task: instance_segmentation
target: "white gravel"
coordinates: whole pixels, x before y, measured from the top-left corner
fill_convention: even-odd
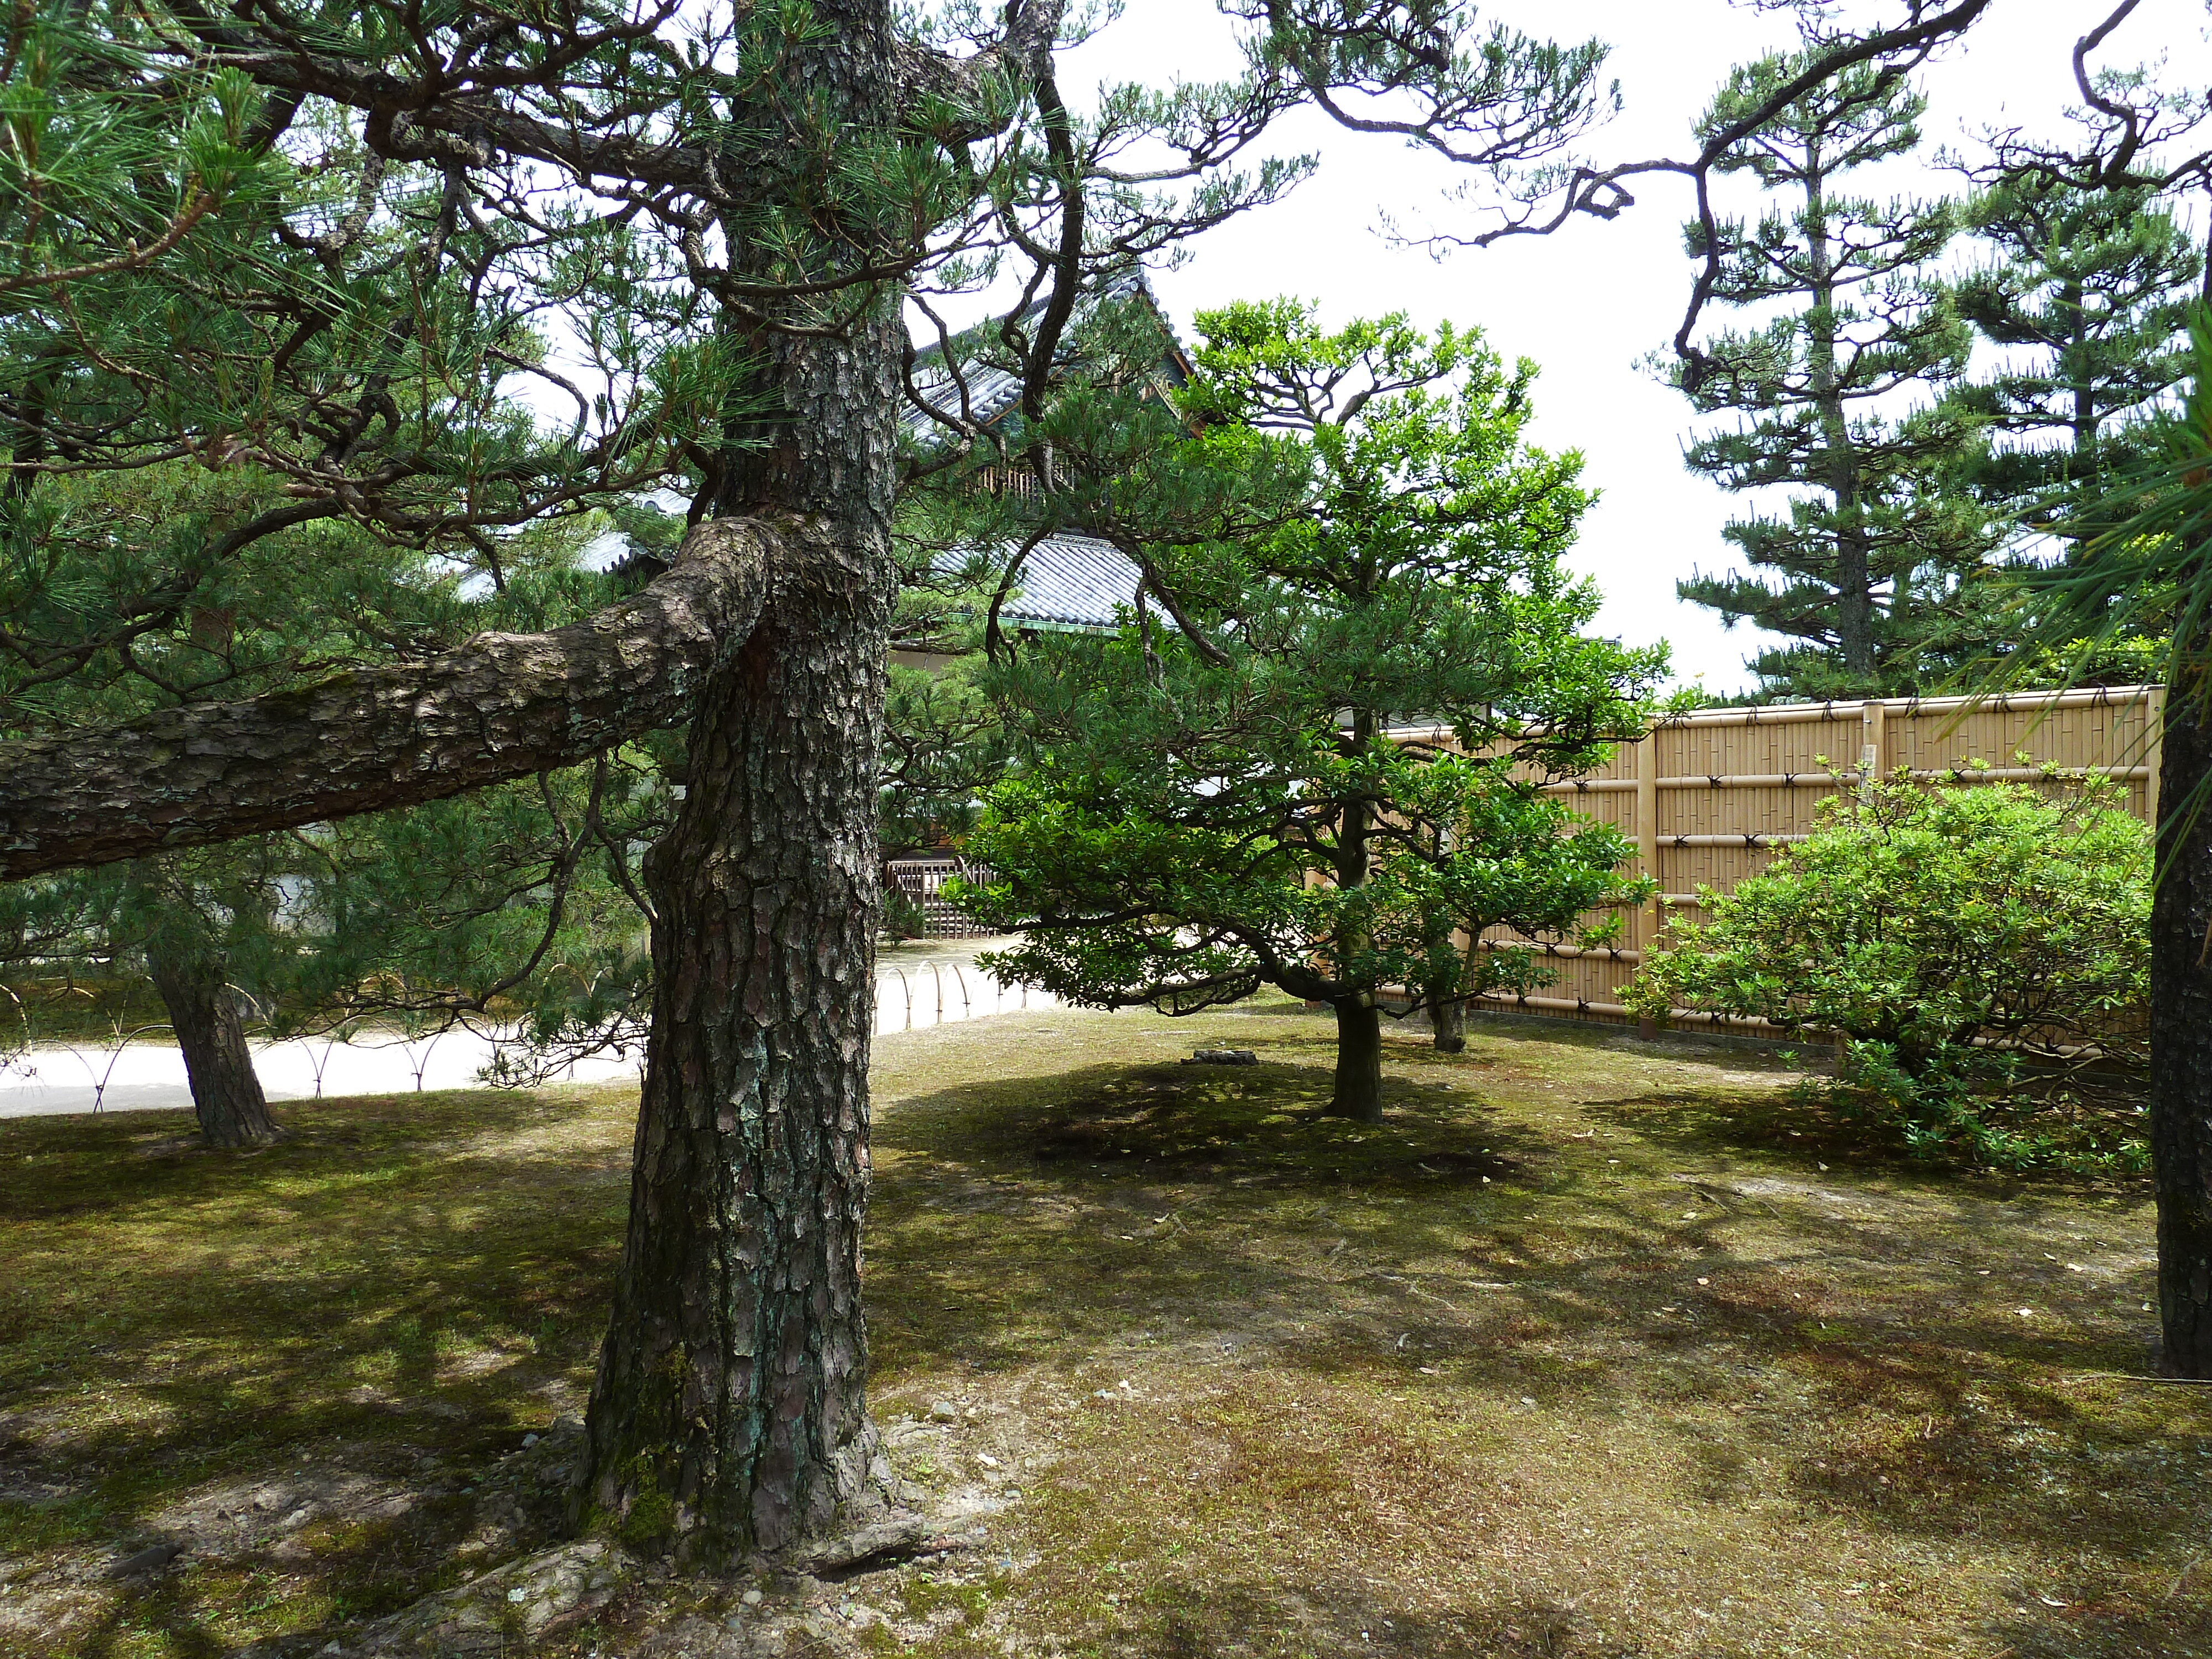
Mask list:
[[[253,1044],[254,1063],[269,1099],[278,1101],[314,1097],[445,1090],[477,1086],[494,1049],[489,1038],[459,1029],[411,1042],[390,1031],[366,1032],[351,1042],[321,1037]],[[182,1055],[160,1030],[129,1041],[38,1044],[0,1063],[0,1117],[191,1107]],[[1018,1010],[1060,1006],[1055,997],[1033,988],[1000,986],[955,947],[953,952],[896,960],[878,979],[878,1032],[884,1035]],[[643,1056],[636,1053],[596,1056],[575,1064],[562,1080],[592,1082],[635,1076]]]

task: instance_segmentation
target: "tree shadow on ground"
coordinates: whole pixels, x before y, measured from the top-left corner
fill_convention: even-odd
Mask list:
[[[2078,1607],[2116,1593],[2110,1560],[2171,1556],[2201,1514],[2169,1455],[2172,1419],[2079,1386],[2083,1376],[2139,1363],[2141,1324],[2100,1305],[2045,1246],[2054,1227],[2124,1224],[2139,1201],[2098,1185],[1967,1182],[1886,1158],[1832,1164],[1850,1143],[1814,1136],[1767,1091],[1649,1092],[1583,1106],[1578,1121],[1617,1129],[1601,1152],[1570,1144],[1592,1133],[1500,1112],[1479,1071],[1440,1091],[1428,1077],[1391,1079],[1385,1125],[1370,1131],[1322,1117],[1327,1070],[1285,1063],[1248,1068],[1093,1066],[1054,1085],[977,1085],[907,1102],[878,1139],[890,1152],[871,1254],[888,1368],[930,1376],[1139,1360],[1229,1340],[1276,1387],[1398,1399],[1493,1421],[1530,1408],[1672,1456],[1680,1490],[1660,1503],[1678,1525],[1771,1502],[1911,1552],[1968,1536],[1986,1553],[2068,1559],[2091,1537],[2102,1563],[2076,1564]],[[1674,1161],[1691,1151],[1753,1177],[1750,1198]],[[1533,1462],[1540,1480],[1567,1474],[1571,1455]],[[1357,1462],[1372,1444],[1346,1443],[1314,1455]],[[2100,1634],[2083,1651],[2130,1651]]]
[[[286,1141],[252,1155],[206,1155],[175,1141],[173,1119],[11,1128],[0,1189],[27,1291],[0,1343],[0,1557],[46,1560],[45,1587],[67,1592],[91,1615],[69,1632],[74,1654],[228,1652],[243,1628],[319,1626],[392,1610],[455,1575],[557,1532],[563,1491],[538,1464],[501,1471],[527,1432],[545,1430],[587,1374],[620,1237],[620,1167],[592,1137],[571,1134],[574,1100],[477,1094],[300,1104]],[[181,1562],[115,1581],[112,1565],[163,1541],[190,1548]]]
[[[1121,1062],[919,1092],[884,1113],[868,1266],[873,1342],[889,1404],[954,1386],[1047,1399],[1025,1432],[1058,1462],[993,1538],[1039,1562],[1013,1589],[1029,1635],[1127,1632],[1102,1650],[1141,1654],[1753,1652],[1753,1640],[1668,1644],[1635,1622],[1700,1633],[1725,1601],[1771,1610],[1781,1587],[1818,1583],[1834,1608],[1863,1576],[1867,1624],[1829,1626],[1838,1652],[1982,1639],[2027,1654],[2179,1655],[2212,1618],[2212,1571],[2195,1571],[2207,1401],[2093,1377],[2130,1367],[2145,1233],[2136,1200],[2065,1184],[2013,1189],[1833,1156],[1791,1135],[1761,1090],[1663,1085],[1617,1037],[1547,1045],[1480,1042],[1459,1062],[1393,1047],[1382,1126],[1328,1119],[1327,1024],[1276,1020],[1257,1067]],[[552,1536],[560,1492],[518,1443],[582,1395],[620,1239],[632,1099],[586,1091],[555,1099],[474,1095],[300,1109],[293,1140],[245,1160],[161,1152],[175,1121],[0,1134],[0,1212],[22,1297],[0,1300],[0,1557],[105,1566],[128,1547],[193,1534],[180,1511],[226,1486],[285,1486],[283,1508],[248,1513],[239,1547],[112,1592],[59,1652],[226,1652],[242,1630],[316,1638]],[[333,1510],[288,1528],[292,1492],[339,1473],[408,1499],[392,1516]]]

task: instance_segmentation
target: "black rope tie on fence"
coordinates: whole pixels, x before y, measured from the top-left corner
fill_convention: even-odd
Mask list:
[[[1709,786],[1717,791],[1723,787],[1723,775],[1708,775]]]

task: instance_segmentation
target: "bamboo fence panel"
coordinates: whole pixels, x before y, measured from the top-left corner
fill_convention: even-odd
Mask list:
[[[2154,823],[2161,688],[2141,686],[2025,694],[1975,702],[1966,698],[1897,699],[1698,711],[1660,720],[1640,742],[1618,744],[1608,763],[1580,779],[1547,786],[1589,818],[1614,825],[1638,845],[1640,871],[1657,878],[1660,896],[1629,915],[1616,947],[1590,951],[1528,940],[1502,929],[1485,936],[1489,943],[1534,945],[1557,975],[1553,984],[1524,997],[1495,993],[1492,1005],[1613,1024],[1633,1020],[1620,998],[1668,916],[1697,911],[1698,886],[1725,893],[1812,828],[1818,803],[1875,774],[1887,777],[1903,767],[1924,787],[1978,781],[2025,782],[2056,793],[2067,787],[2064,773],[2111,775],[2124,787],[2128,809],[2146,823]]]

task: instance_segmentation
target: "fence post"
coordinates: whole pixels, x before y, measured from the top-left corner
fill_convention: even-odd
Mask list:
[[[1660,872],[1657,817],[1657,740],[1659,727],[1655,724],[1638,742],[1636,820],[1638,851],[1643,873],[1658,885]],[[1659,927],[1664,910],[1662,894],[1656,890],[1642,908],[1638,944],[1640,953],[1647,958],[1659,935]],[[1656,1036],[1656,1020],[1646,1017],[1638,1020],[1638,1036],[1651,1038]]]
[[[1859,762],[1858,798],[1863,804],[1871,799],[1874,787],[1885,772],[1886,751],[1886,704],[1878,699],[1869,699],[1862,705],[1862,744]]]
[[[2146,806],[2145,815],[2155,845],[2160,823],[2160,792],[2163,752],[2163,712],[2167,690],[2155,687],[2146,690],[2143,702],[2148,724],[2146,755],[2148,775],[2145,794]]]

